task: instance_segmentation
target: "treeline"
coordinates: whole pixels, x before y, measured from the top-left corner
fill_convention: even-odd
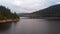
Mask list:
[[[19,17],[16,13],[12,13],[11,10],[3,6],[0,6],[0,20],[11,19],[19,19]]]

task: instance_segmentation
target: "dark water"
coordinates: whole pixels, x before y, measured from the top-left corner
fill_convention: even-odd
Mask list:
[[[21,18],[19,22],[15,23],[16,22],[4,24],[0,24],[0,34],[60,34],[60,20],[53,20],[41,19],[27,19]]]

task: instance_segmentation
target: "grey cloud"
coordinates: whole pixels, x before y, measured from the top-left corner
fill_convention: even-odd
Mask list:
[[[14,2],[15,0],[0,0],[0,5],[3,5],[9,8],[14,12],[14,11],[18,13],[20,12],[20,13],[24,12],[27,13],[25,12],[29,13],[39,10],[46,8],[59,2],[60,2],[60,0],[17,0],[19,1],[16,0],[18,3],[18,1],[22,3],[18,4],[15,3],[14,5]]]

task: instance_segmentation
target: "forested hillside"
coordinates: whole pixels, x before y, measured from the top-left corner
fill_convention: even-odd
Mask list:
[[[11,10],[3,6],[0,6],[0,20],[11,19],[19,19],[19,17],[16,13],[12,13]]]

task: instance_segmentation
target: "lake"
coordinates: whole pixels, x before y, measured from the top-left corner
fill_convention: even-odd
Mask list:
[[[0,24],[0,34],[60,34],[60,20],[56,19],[58,20],[53,20],[49,19],[51,20],[47,19],[30,19],[26,17],[21,17],[19,21],[20,22],[15,22],[4,24]]]

